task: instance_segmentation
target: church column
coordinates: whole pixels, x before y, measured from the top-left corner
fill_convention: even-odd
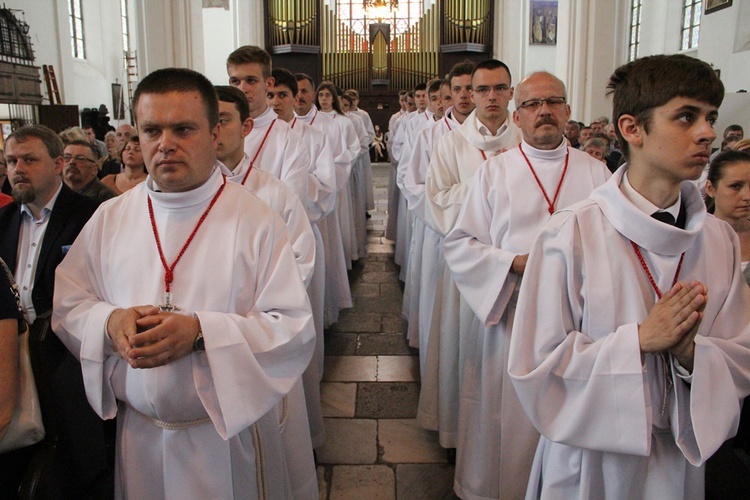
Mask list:
[[[186,67],[200,72],[204,72],[204,61],[202,15],[202,0],[165,0],[158,2],[151,0],[136,0],[136,10],[138,18],[136,40],[138,55],[139,73],[144,76],[157,69],[168,67]]]

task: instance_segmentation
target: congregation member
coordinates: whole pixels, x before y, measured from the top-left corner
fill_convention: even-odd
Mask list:
[[[294,461],[282,442],[279,404],[309,364],[314,345],[310,308],[283,222],[269,207],[235,183],[227,181],[216,158],[219,112],[217,95],[208,79],[190,70],[169,68],[153,72],[138,83],[132,106],[150,179],[104,206],[94,215],[58,270],[52,327],[81,362],[89,401],[99,415],[110,418],[118,414],[116,496],[132,498],[291,498],[297,477],[291,477],[289,463]],[[313,462],[304,474],[314,482]],[[299,453],[312,454],[301,445]]]
[[[270,55],[264,50],[256,46],[246,45],[235,50],[228,56],[226,65],[230,85],[239,88],[247,97],[253,124],[252,129],[245,139],[245,151],[251,159],[248,169],[256,168],[270,173],[286,183],[300,199],[305,206],[308,202],[308,169],[310,161],[307,151],[298,135],[293,133],[289,124],[277,118],[276,114],[267,104],[267,90],[273,84],[271,60]]]
[[[578,122],[574,120],[569,120],[566,124],[564,134],[569,143],[572,148],[581,149],[581,145],[579,141],[580,134],[581,130]]]
[[[741,401],[750,391],[750,294],[740,269],[741,251],[731,226],[707,214],[704,203],[695,184],[708,160],[715,135],[713,128],[725,92],[722,83],[709,64],[684,55],[658,56],[640,58],[615,70],[607,86],[613,96],[613,118],[626,162],[586,200],[553,215],[532,246],[520,291],[510,347],[509,372],[523,408],[542,435],[535,457],[526,498],[704,498],[704,463],[737,429]]]
[[[455,225],[444,241],[445,258],[461,295],[476,315],[468,334],[460,394],[455,491],[461,499],[522,498],[526,490],[539,434],[525,415],[507,374],[508,348],[513,335],[523,334],[512,329],[517,297],[526,265],[527,255],[536,236],[553,213],[586,198],[594,188],[604,183],[610,174],[601,160],[596,160],[568,144],[564,134],[570,115],[564,83],[550,73],[540,72],[529,75],[515,88],[513,120],[523,133],[520,145],[481,164],[472,181]]]
[[[428,223],[443,237],[453,228],[473,176],[480,164],[487,159],[517,146],[521,139],[521,132],[511,119],[507,106],[513,95],[510,70],[502,61],[486,60],[476,65],[471,76],[471,98],[476,108],[460,126],[442,137],[435,145],[425,180],[425,210]],[[422,382],[417,420],[423,428],[439,431],[439,442],[442,447],[451,449],[456,447],[458,427],[461,346],[473,316],[467,305],[462,306],[460,296],[449,270],[443,260],[438,276],[439,296],[427,340],[424,371],[425,377]]]
[[[95,133],[93,125],[89,124],[82,125],[82,129],[87,139],[95,149],[97,154],[97,160],[108,157],[108,152],[106,143],[97,139]]]
[[[593,134],[593,130],[588,126],[584,126],[580,128],[579,137],[579,145],[578,149],[582,150],[583,146],[588,140],[592,138]]]
[[[5,151],[14,202],[0,209],[0,256],[12,271],[18,284],[24,316],[34,332],[45,332],[49,327],[55,281],[55,271],[81,230],[99,205],[99,201],[74,192],[61,179],[65,162],[63,158],[64,145],[56,133],[41,124],[18,128],[5,141]],[[41,465],[40,495],[80,498],[107,490],[112,483],[106,426],[91,408],[86,399],[80,365],[55,335],[50,333],[39,339],[39,355],[32,363],[47,437],[45,442],[0,455],[0,498],[14,498],[27,468],[32,462]],[[48,446],[51,451],[50,458],[44,450]]]
[[[115,192],[103,183],[97,176],[99,170],[97,162],[95,148],[86,140],[76,139],[69,142],[65,147],[63,155],[63,179],[66,185],[76,192],[100,201],[105,201],[116,196]]]
[[[295,76],[298,90],[294,103],[294,115],[297,121],[323,133],[328,141],[333,155],[336,193],[332,211],[317,221],[325,248],[325,264],[326,274],[324,310],[324,325],[327,327],[336,322],[340,311],[353,306],[347,271],[347,264],[340,222],[344,195],[342,191],[346,188],[347,192],[352,161],[350,154],[332,118],[322,113],[314,106],[315,96],[315,84],[310,76],[298,72]],[[348,214],[350,209],[346,208]]]
[[[119,195],[131,189],[147,179],[147,173],[138,135],[134,135],[128,139],[121,153],[120,160],[123,166],[123,172],[109,175],[102,179],[102,183]]]
[[[413,153],[404,175],[404,191],[409,209],[413,214],[415,221],[413,234],[418,235],[423,232],[421,247],[414,235],[414,256],[418,256],[420,262],[412,266],[412,290],[417,287],[416,311],[409,309],[408,337],[411,346],[420,348],[420,371],[424,370],[427,351],[427,339],[431,326],[437,298],[438,284],[443,258],[440,233],[430,226],[425,215],[425,177],[431,160],[433,148],[441,137],[456,128],[470,115],[474,108],[470,98],[471,82],[471,74],[474,68],[474,63],[466,61],[454,65],[441,88],[441,93],[448,88],[451,95],[450,101],[458,105],[445,108],[444,116],[433,125],[422,130],[416,139]],[[415,307],[415,302],[412,298],[410,308]]]

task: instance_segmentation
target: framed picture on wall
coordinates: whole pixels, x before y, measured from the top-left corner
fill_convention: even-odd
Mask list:
[[[705,10],[705,14],[710,14],[722,9],[732,6],[732,0],[706,0],[705,5],[706,5]]]
[[[537,0],[531,0],[530,5],[530,44],[535,45],[556,45],[557,40],[558,1]]]

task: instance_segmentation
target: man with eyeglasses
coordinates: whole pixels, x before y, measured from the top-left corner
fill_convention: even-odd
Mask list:
[[[509,117],[507,106],[513,95],[510,69],[499,60],[486,60],[476,65],[471,76],[471,98],[476,108],[461,125],[442,137],[435,146],[425,180],[425,216],[427,224],[444,237],[452,228],[458,216],[471,180],[479,165],[488,158],[514,147],[520,142],[520,131]],[[465,338],[473,317],[470,310],[460,304],[460,297],[450,272],[441,256],[438,272],[440,285],[435,302],[435,309],[426,342],[421,390],[417,419],[422,427],[439,431],[440,445],[449,450],[449,459],[453,458],[452,448],[456,448],[459,425],[459,383],[462,352],[461,344]]]
[[[97,177],[98,165],[95,159],[95,149],[89,142],[82,140],[74,140],[65,147],[63,158],[63,179],[66,185],[76,192],[101,201],[105,201],[116,196],[115,192],[102,183]]]
[[[514,123],[522,130],[522,143],[503,154],[489,159],[478,170],[465,199],[463,209],[444,244],[445,257],[462,297],[477,317],[470,331],[461,387],[458,447],[455,488],[461,498],[520,498],[524,496],[539,434],[526,416],[507,375],[508,351],[512,330],[517,294],[525,268],[527,254],[534,239],[554,211],[586,198],[593,189],[607,180],[609,173],[603,163],[570,146],[563,135],[570,113],[564,84],[550,73],[533,73],[521,82],[515,92],[516,109],[513,114]]]

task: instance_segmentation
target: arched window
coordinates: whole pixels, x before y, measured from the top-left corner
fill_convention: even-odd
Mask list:
[[[639,57],[641,23],[642,0],[631,0],[631,18],[630,27],[629,50],[629,61],[632,61]]]
[[[338,0],[335,5],[339,20],[347,26],[351,28],[354,33],[362,35],[367,35],[370,23],[383,22],[391,24],[391,35],[399,35],[407,32],[410,26],[417,22],[423,14],[423,0],[399,0],[396,7],[388,17],[378,17],[382,15],[364,6],[369,2],[361,0]]]
[[[34,61],[33,53],[28,36],[28,25],[24,22],[20,21],[15,17],[10,9],[0,9],[0,56],[16,59],[21,59],[29,61]]]

